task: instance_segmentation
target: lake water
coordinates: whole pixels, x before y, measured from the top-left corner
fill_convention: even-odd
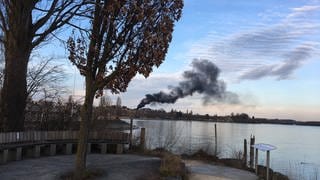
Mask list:
[[[249,144],[250,135],[256,136],[256,143],[265,143],[274,145],[278,148],[271,152],[271,168],[290,176],[293,179],[320,179],[320,139],[320,127],[287,125],[261,124],[249,124],[227,123],[217,123],[217,137],[219,157],[234,157],[236,152],[243,151],[243,140],[246,138]],[[201,148],[213,153],[214,145],[214,122],[184,121],[152,120],[139,120],[135,119],[134,125],[146,128],[146,144],[149,148],[162,147],[166,147],[177,153],[190,153]],[[259,152],[259,164],[265,164],[265,152]],[[139,134],[138,129],[135,133]]]

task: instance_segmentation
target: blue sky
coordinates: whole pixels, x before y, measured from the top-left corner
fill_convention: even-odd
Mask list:
[[[132,108],[136,106],[146,93],[155,93],[161,90],[166,91],[170,85],[176,85],[182,79],[181,75],[183,71],[188,70],[193,59],[206,59],[216,64],[221,70],[220,79],[226,83],[228,91],[238,94],[241,100],[241,104],[214,103],[203,105],[200,94],[195,94],[191,97],[187,97],[179,100],[174,104],[153,105],[147,107],[154,108],[175,109],[184,111],[191,110],[195,113],[226,115],[232,112],[237,113],[244,112],[257,117],[280,118],[288,118],[300,120],[320,120],[320,80],[320,1],[316,0],[238,0],[234,1],[228,0],[186,0],[181,20],[176,24],[172,42],[165,61],[148,79],[138,76],[131,82],[126,93],[120,94],[123,104]],[[73,77],[71,64],[65,66],[70,70],[70,83],[76,78],[76,87],[75,94],[81,95],[84,91],[81,77]]]
[[[182,18],[176,25],[171,45],[165,61],[146,81],[141,77],[136,78],[131,84],[126,94],[122,94],[124,103],[128,98],[128,105],[134,106],[138,101],[137,97],[143,97],[145,93],[154,93],[160,90],[166,90],[167,86],[177,84],[184,70],[190,69],[189,64],[194,58],[207,59],[215,63],[221,70],[220,79],[226,82],[228,90],[239,94],[242,103],[237,105],[223,104],[211,104],[203,106],[201,100],[201,95],[197,94],[179,101],[173,105],[166,104],[149,107],[154,108],[163,108],[168,110],[172,108],[182,110],[191,109],[195,112],[224,115],[233,112],[245,112],[251,115],[275,118],[289,118],[301,120],[320,120],[320,100],[319,62],[320,24],[320,1],[297,1],[289,0],[285,1],[271,0],[266,1],[242,0],[235,1],[217,0],[198,1],[194,0],[186,0]]]

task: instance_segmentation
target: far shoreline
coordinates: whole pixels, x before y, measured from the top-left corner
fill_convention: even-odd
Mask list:
[[[232,121],[217,120],[211,119],[207,120],[199,119],[180,119],[160,118],[161,117],[156,118],[136,117],[132,119],[135,120],[142,120],[159,121],[163,120],[170,121],[186,121],[186,122],[190,121],[203,122],[222,123],[226,123],[245,124],[267,124],[284,125],[303,126],[312,126],[312,127],[316,126],[320,126],[320,122],[318,121],[303,121],[289,120],[283,119],[285,120],[279,119],[269,119],[261,118],[251,119],[239,121]],[[123,117],[120,119],[124,119],[129,120],[132,118],[128,117]]]

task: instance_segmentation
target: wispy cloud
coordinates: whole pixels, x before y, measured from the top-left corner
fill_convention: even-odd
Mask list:
[[[271,77],[275,77],[279,80],[289,79],[295,70],[302,66],[305,61],[311,56],[314,51],[314,44],[303,44],[295,49],[291,52],[285,55],[285,60],[276,64],[275,64],[260,66],[249,71],[241,75],[239,79],[245,79],[254,80],[269,76]]]
[[[320,6],[310,5],[306,5],[301,7],[296,8],[292,8],[293,13],[294,11],[293,15],[295,13],[303,13],[313,11],[320,10]],[[289,15],[292,16],[292,15],[293,14]]]
[[[218,34],[212,33],[206,38],[192,47],[189,56],[192,57],[201,57],[211,59],[221,68],[223,72],[231,74],[231,79],[236,79],[240,80],[247,79],[254,80],[269,76],[273,77],[278,80],[287,79],[300,67],[319,50],[317,42],[320,40],[320,22],[318,18],[320,17],[320,6],[313,6],[309,5],[290,9],[290,13],[286,15],[276,23],[272,24],[260,24],[257,26],[249,27],[249,30],[237,32],[233,34],[220,38]]]

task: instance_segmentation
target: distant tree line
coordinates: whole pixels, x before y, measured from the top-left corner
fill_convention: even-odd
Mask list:
[[[25,114],[25,130],[78,130],[80,122],[80,115],[81,103],[73,99],[70,95],[68,101],[64,102],[61,98],[53,99],[43,99],[35,101],[30,99],[27,103]],[[128,108],[119,106],[119,104],[113,105],[110,97],[105,95],[100,98],[99,105],[93,108],[93,117],[91,123],[91,127],[96,127],[109,128],[105,125],[111,120],[119,120],[123,116],[125,116],[130,113]],[[122,100],[118,97],[117,102]]]

